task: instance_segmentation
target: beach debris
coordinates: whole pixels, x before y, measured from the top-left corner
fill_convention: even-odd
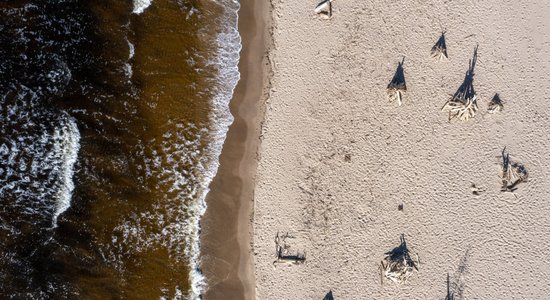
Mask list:
[[[475,116],[475,112],[478,110],[477,103],[476,94],[471,97],[462,97],[458,98],[454,97],[446,103],[442,110],[447,110],[449,113],[449,121],[456,118],[462,121],[466,121]]]
[[[286,242],[287,238],[294,238],[287,233],[284,235],[279,235],[278,231],[275,238],[276,250],[276,255],[277,259],[273,263],[274,269],[278,264],[295,265],[299,265],[305,263],[306,257],[305,251],[301,253],[297,252],[294,254],[289,254],[291,253],[290,249],[290,245]]]
[[[506,146],[502,151],[501,157],[502,161],[501,168],[501,172],[500,176],[502,180],[501,192],[513,192],[516,190],[519,183],[526,182],[528,178],[528,174],[527,170],[524,165],[516,162],[512,162],[510,159],[509,153],[506,153]]]
[[[406,244],[404,235],[401,235],[401,244],[389,252],[385,253],[385,257],[381,262],[381,280],[383,285],[383,277],[395,283],[404,284],[414,271],[414,270],[418,271],[419,260],[417,255],[416,261],[411,258],[411,254]]]
[[[500,98],[498,93],[496,93],[488,105],[488,112],[490,113],[494,113],[502,111],[504,107],[503,104],[502,100]]]
[[[320,16],[325,19],[328,19],[332,18],[332,2],[335,0],[323,0],[315,7],[314,12]]]
[[[326,296],[322,299],[325,300],[334,300],[333,294],[331,290],[325,295]]]
[[[345,162],[351,162],[351,154],[347,153],[349,154],[345,154],[344,157]]]
[[[398,67],[391,81],[387,87],[387,92],[388,100],[391,102],[397,101],[399,107],[402,105],[402,101],[406,91],[406,83],[404,75],[403,62],[404,64],[404,59],[398,63]]]
[[[398,207],[398,211],[403,211],[404,207],[404,204],[399,204]]]
[[[485,188],[479,187],[476,186],[476,184],[472,183],[470,187],[470,189],[472,193],[472,194],[477,196],[479,195],[483,192],[485,192]]]
[[[466,73],[464,81],[452,97],[445,104],[442,108],[442,111],[448,111],[449,115],[449,121],[456,118],[462,121],[466,121],[474,117],[477,110],[478,110],[477,101],[477,97],[473,85],[474,70],[477,59],[477,52],[478,46],[475,47],[473,58],[469,63],[469,68]]]
[[[439,61],[448,59],[448,57],[445,39],[445,32],[442,32],[441,35],[438,40],[432,48],[431,51],[431,56],[434,58],[438,59]]]

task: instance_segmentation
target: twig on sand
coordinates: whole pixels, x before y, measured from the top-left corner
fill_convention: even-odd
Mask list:
[[[417,256],[416,261],[412,259],[409,249],[407,247],[404,236],[403,234],[401,237],[401,244],[397,247],[390,251],[385,254],[385,258],[381,262],[381,279],[383,285],[383,277],[395,283],[404,284],[414,271],[414,270],[418,271],[418,267],[419,261]]]
[[[432,47],[431,52],[431,57],[436,58],[440,61],[444,59],[448,59],[448,57],[445,39],[445,32],[442,32],[441,36],[440,37],[434,46]]]
[[[396,101],[401,107],[403,98],[406,92],[406,82],[404,76],[404,68],[403,70],[404,57],[401,63],[399,61],[397,69],[391,81],[387,87],[387,96],[389,101],[392,102]]]
[[[479,196],[481,193],[485,192],[486,189],[485,188],[476,186],[476,184],[472,183],[470,187],[470,189],[473,195]]]
[[[477,101],[477,97],[473,85],[474,70],[477,59],[477,45],[474,51],[473,59],[470,62],[468,71],[466,73],[465,79],[459,88],[451,98],[445,104],[442,108],[442,111],[449,111],[449,121],[456,118],[462,121],[466,121],[474,117],[477,110],[478,110]]]
[[[494,113],[502,111],[504,108],[504,106],[501,99],[500,98],[498,93],[495,94],[495,95],[489,103],[488,106],[488,112],[490,113]]]
[[[387,93],[389,101],[392,102],[397,101],[399,107],[400,105],[401,107],[403,97],[406,91],[406,86],[403,84],[396,85],[394,84],[390,84],[387,89]]]
[[[502,158],[501,171],[500,176],[502,180],[501,192],[513,192],[517,189],[517,185],[528,180],[528,173],[526,169],[522,164],[510,161],[509,153],[506,153],[506,147],[502,151],[501,160]]]

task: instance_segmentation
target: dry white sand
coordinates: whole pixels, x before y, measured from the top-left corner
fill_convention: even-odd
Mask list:
[[[331,289],[335,299],[445,299],[447,272],[457,299],[547,299],[550,292],[550,234],[550,103],[548,75],[550,71],[550,5],[548,1],[360,1],[340,0],[334,1],[334,17],[330,20],[319,19],[312,13],[317,1],[291,1],[273,0],[273,11],[272,88],[266,107],[254,204],[254,251],[257,299],[321,299]],[[400,234],[405,234],[410,248],[420,256],[420,271],[414,274],[406,285],[380,284],[378,267],[384,253],[399,245]],[[474,80],[480,110],[469,122],[449,122],[441,108],[462,83],[476,44],[479,48]],[[515,194],[500,192],[498,157],[505,146],[514,160],[524,163],[530,174],[530,181],[520,185]],[[306,265],[272,267],[275,256],[274,237],[278,231],[291,233],[291,251],[307,251]],[[408,91],[403,106],[388,102],[385,90],[403,56]],[[440,34],[445,27],[449,60],[441,62],[430,58],[430,51]],[[505,107],[501,113],[486,114],[487,105],[495,93],[499,93]],[[473,195],[470,189],[472,183],[487,190],[478,196]]]

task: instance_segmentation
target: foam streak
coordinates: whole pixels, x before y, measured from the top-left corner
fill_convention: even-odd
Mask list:
[[[77,160],[80,146],[80,134],[77,127],[76,122],[73,118],[67,115],[66,118],[66,123],[61,125],[61,127],[56,129],[54,133],[54,138],[55,142],[54,147],[56,153],[60,153],[63,160],[61,168],[62,168],[61,181],[61,186],[56,196],[56,207],[53,218],[53,226],[56,228],[58,217],[69,208],[74,187],[73,179],[74,171],[74,166]]]

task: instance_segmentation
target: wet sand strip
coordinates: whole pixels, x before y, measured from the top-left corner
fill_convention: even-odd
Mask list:
[[[260,140],[261,123],[263,119],[268,70],[266,51],[270,15],[268,3],[262,1],[242,0],[239,15],[239,28],[243,45],[239,67],[241,78],[236,88],[230,104],[231,111],[235,119],[228,132],[220,158],[220,165],[218,172],[211,185],[207,200],[208,209],[202,219],[201,249],[202,257],[202,270],[209,288],[204,295],[205,299],[255,299],[254,265],[251,242],[253,228],[251,224],[253,209],[253,198],[258,148]]]

